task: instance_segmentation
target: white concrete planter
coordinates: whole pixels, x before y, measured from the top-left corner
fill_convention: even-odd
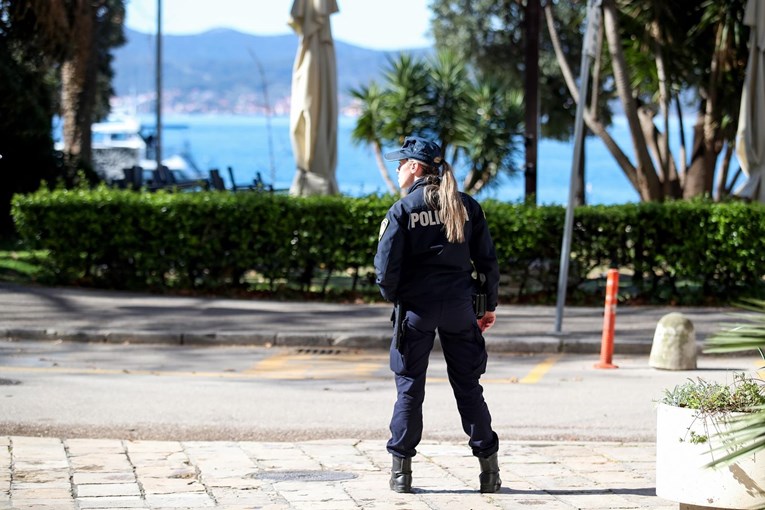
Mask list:
[[[765,506],[765,455],[752,455],[735,464],[714,469],[704,467],[713,459],[710,449],[720,444],[720,440],[713,436],[726,428],[726,423],[708,419],[706,429],[703,418],[697,418],[695,410],[660,404],[658,409],[657,424],[656,492],[659,497],[685,504],[717,508],[734,509],[759,508]],[[695,444],[690,441],[692,432],[701,436],[709,436],[709,443]]]

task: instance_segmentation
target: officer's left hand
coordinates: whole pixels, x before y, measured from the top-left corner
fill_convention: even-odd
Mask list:
[[[485,332],[493,326],[496,320],[496,315],[494,311],[486,311],[483,317],[478,320],[478,325],[481,331],[481,332]]]

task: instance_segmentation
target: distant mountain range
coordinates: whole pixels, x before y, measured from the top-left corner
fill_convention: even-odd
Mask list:
[[[178,113],[205,112],[264,113],[266,104],[264,90],[266,85],[270,107],[278,113],[288,113],[292,68],[298,45],[298,35],[257,36],[226,29],[218,29],[194,35],[163,35],[163,100],[165,108]],[[136,99],[142,112],[152,111],[155,85],[155,35],[138,32],[126,29],[127,44],[115,50],[114,68],[115,72],[114,86],[117,97]],[[380,81],[388,60],[399,53],[366,49],[335,40],[338,75],[338,89],[341,107],[346,107],[351,103],[348,89],[369,83],[372,79]],[[407,52],[416,55],[424,55],[426,50],[416,49]],[[264,76],[259,72],[258,61],[262,67]]]

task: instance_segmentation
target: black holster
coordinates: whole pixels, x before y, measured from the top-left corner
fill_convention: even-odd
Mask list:
[[[479,319],[483,317],[486,313],[487,299],[486,276],[482,273],[478,273],[478,280],[474,280],[474,284],[475,292],[472,296],[473,307],[475,312],[476,318]]]
[[[404,320],[406,315],[406,311],[401,303],[397,302],[394,306],[394,309],[390,320],[393,322],[394,331],[395,347],[399,351],[404,335]]]

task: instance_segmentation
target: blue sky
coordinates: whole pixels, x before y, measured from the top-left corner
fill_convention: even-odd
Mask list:
[[[337,0],[340,11],[331,17],[334,38],[362,47],[389,50],[432,46],[432,38],[428,35],[430,14],[428,6],[429,0]],[[162,0],[163,32],[169,34],[192,34],[215,28],[232,28],[243,32],[262,35],[288,34],[292,32],[287,24],[293,0]],[[155,32],[157,0],[127,0],[127,15],[126,24],[129,28],[145,32]]]

